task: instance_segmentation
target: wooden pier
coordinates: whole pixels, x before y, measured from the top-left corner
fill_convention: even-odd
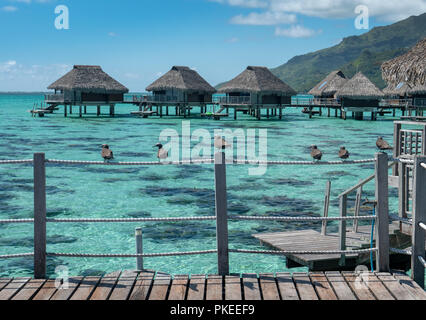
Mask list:
[[[187,301],[202,300],[206,301],[231,300],[347,300],[426,300],[426,292],[405,274],[399,273],[374,273],[334,272],[257,274],[229,275],[225,276],[211,275],[178,275],[172,276],[165,273],[149,271],[124,271],[109,274],[104,276],[70,277],[65,285],[53,279],[34,279],[26,278],[0,279],[0,300],[156,300]]]

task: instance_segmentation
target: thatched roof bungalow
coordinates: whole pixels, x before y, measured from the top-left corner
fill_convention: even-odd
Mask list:
[[[332,72],[325,78],[321,81],[313,88],[307,93],[316,97],[325,98],[332,98],[335,94],[348,80],[345,76],[342,71],[338,70]]]
[[[173,66],[170,71],[165,74],[146,88],[147,91],[152,92],[154,101],[169,102],[196,103],[207,103],[212,102],[212,96],[217,90],[212,86],[195,71],[185,66]]]
[[[252,104],[291,104],[291,96],[292,96],[298,93],[287,84],[277,77],[266,67],[252,66],[248,66],[246,70],[233,79],[221,86],[218,91],[222,93],[226,93],[228,97],[245,97]]]
[[[379,107],[379,100],[384,97],[384,93],[375,85],[363,74],[359,72],[335,93],[335,97],[341,100],[343,107],[354,107],[358,108],[369,107]]]
[[[117,103],[122,102],[124,94],[130,92],[127,88],[104,72],[100,66],[75,65],[72,70],[56,81],[49,86],[48,89],[55,90],[55,95],[51,96],[46,96],[58,100],[55,102],[77,105],[88,105],[93,104],[93,105]]]
[[[409,83],[405,82],[401,82],[396,85],[390,83],[387,87],[382,90],[385,95],[389,97],[398,97],[398,98],[407,96],[412,88],[412,87]]]
[[[397,85],[403,82],[407,82],[412,85],[424,85],[426,82],[426,37],[424,39],[418,42],[410,51],[405,54],[383,63],[382,66],[382,77],[387,83]]]

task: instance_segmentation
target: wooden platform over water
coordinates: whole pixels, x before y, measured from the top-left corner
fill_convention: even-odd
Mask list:
[[[339,250],[339,244],[340,238],[338,233],[329,233],[324,236],[320,232],[309,229],[284,232],[253,234],[255,238],[259,239],[261,243],[272,247],[278,250],[297,250],[310,251],[333,250]],[[370,255],[368,252],[361,254],[351,254],[346,255],[346,262],[344,266],[339,265],[341,254],[290,254],[286,255],[288,268],[306,266],[312,271],[341,270],[354,270],[357,265],[368,263]],[[365,249],[370,247],[371,231],[371,225],[358,226],[358,231],[356,234],[351,228],[347,228],[346,239],[347,250]],[[389,225],[390,241],[394,243],[401,240],[395,236],[399,231],[399,223],[396,222]]]
[[[331,272],[303,273],[253,274],[223,276],[211,275],[181,275],[172,277],[168,274],[149,271],[126,271],[113,273],[102,277],[91,276],[70,278],[68,288],[56,289],[55,279],[39,280],[27,278],[0,279],[0,300],[426,300],[426,292],[406,275],[401,273],[366,273],[360,276],[352,272]]]

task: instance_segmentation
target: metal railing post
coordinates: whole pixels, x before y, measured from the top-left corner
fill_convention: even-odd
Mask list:
[[[42,279],[46,278],[46,184],[45,161],[45,153],[35,153],[33,158],[34,174],[34,279]]]
[[[136,252],[138,254],[143,254],[143,243],[142,228],[136,228],[135,231]],[[137,271],[142,271],[143,269],[143,257],[138,257],[136,258],[137,262],[137,266],[136,267]]]
[[[389,218],[388,195],[388,155],[384,153],[377,153],[375,158],[376,158],[375,170],[376,174],[375,180],[376,184],[375,193],[377,203],[376,212],[377,221],[376,234],[376,247],[378,250],[376,256],[376,268],[378,272],[389,272],[390,269],[389,264]]]
[[[357,190],[355,203],[355,207],[354,216],[357,217],[360,215],[360,211],[362,194],[362,186],[360,186]],[[359,225],[358,220],[354,220],[353,225],[353,230],[356,234],[358,231],[358,227]]]
[[[229,258],[228,235],[227,193],[226,190],[226,173],[225,152],[215,152],[215,200],[216,222],[216,231],[218,267],[218,275],[229,275]]]
[[[339,250],[343,250],[342,251],[346,250],[346,220],[340,220],[339,223],[339,236],[340,240],[339,245]],[[347,215],[347,194],[343,194],[339,199],[339,205],[340,217],[346,217]],[[346,259],[345,254],[341,254],[341,257],[339,263],[340,266],[344,266],[346,262]]]
[[[324,211],[323,215],[324,217],[328,217],[329,206],[330,202],[331,185],[331,181],[327,181],[326,183],[326,187],[324,203]],[[322,223],[322,227],[321,232],[322,235],[326,235],[327,227],[327,222],[325,219]]]
[[[425,259],[425,243],[426,231],[422,228],[421,223],[426,224],[426,169],[421,166],[422,163],[426,163],[426,156],[417,156],[414,158],[413,179],[413,196],[412,200],[413,206],[412,216],[413,222],[412,231],[413,229],[412,242],[412,255],[411,259],[412,275],[412,279],[423,288],[425,287],[425,268],[421,260],[421,258]]]

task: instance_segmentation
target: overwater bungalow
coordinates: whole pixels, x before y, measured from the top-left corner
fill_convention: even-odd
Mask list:
[[[72,114],[72,106],[80,106],[80,117],[82,112],[82,105],[86,113],[86,106],[97,106],[98,110],[97,114],[100,115],[100,106],[105,105],[110,105],[110,114],[113,115],[115,104],[124,102],[124,94],[130,91],[123,85],[104,72],[100,66],[75,65],[72,70],[50,85],[48,89],[56,91],[53,94],[45,95],[45,101],[51,109],[64,104],[64,114],[67,115],[67,105]]]
[[[372,119],[375,115],[375,111],[379,108],[379,101],[384,97],[384,93],[363,74],[359,71],[354,77],[346,82],[335,94],[335,98],[339,99],[342,106],[342,110],[347,111],[355,112],[355,117],[362,120],[363,112],[372,112]]]
[[[291,104],[291,97],[298,93],[287,84],[277,77],[266,67],[253,66],[249,66],[243,72],[233,79],[221,86],[218,91],[227,95],[226,99],[228,104],[233,104],[260,105],[261,107],[265,105],[273,105],[278,106]]]
[[[210,84],[195,71],[185,66],[173,66],[170,71],[165,74],[146,88],[147,92],[152,92],[153,96],[148,98],[149,102],[165,103],[170,104],[176,103],[194,105],[201,105],[212,102],[212,95],[217,91]]]
[[[388,88],[394,88],[394,90],[386,90],[386,93],[401,96],[401,93],[413,99],[414,106],[419,107],[426,107],[426,37],[420,41],[409,51],[405,54],[385,62],[382,65],[382,77],[388,84]]]
[[[316,98],[328,98],[333,99],[335,94],[348,80],[345,76],[342,71],[338,70],[332,72],[325,78],[309,91],[308,94],[312,95]]]

